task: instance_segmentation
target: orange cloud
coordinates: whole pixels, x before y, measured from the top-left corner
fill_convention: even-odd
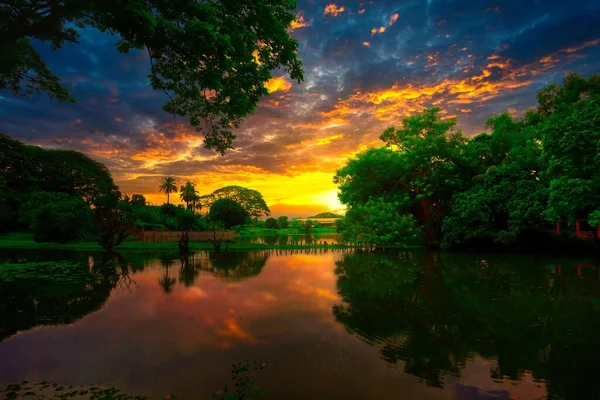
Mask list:
[[[378,33],[382,33],[385,32],[386,29],[383,25],[382,27],[376,28],[372,28],[371,33],[372,37],[373,36]]]
[[[119,117],[115,117],[113,118],[115,122],[122,123],[123,121],[123,119]]]
[[[332,3],[326,6],[324,10],[324,14],[327,15],[337,16],[345,11],[345,7],[343,6],[339,6],[339,8],[336,4]]]
[[[283,77],[278,77],[270,79],[270,80],[265,83],[265,87],[268,89],[269,93],[272,93],[280,91],[285,92],[289,91],[292,87],[292,85],[286,78],[282,76]]]
[[[395,23],[396,23],[399,17],[399,15],[398,13],[394,13],[390,18],[388,25],[391,26]]]
[[[343,137],[342,133],[337,135],[334,135],[319,139],[316,141],[315,145],[319,146],[329,144],[333,141],[339,139]]]
[[[588,47],[596,45],[600,42],[600,38],[595,40],[585,42],[581,45],[576,47],[568,48],[561,50],[561,52],[572,53],[576,52],[585,48]]]
[[[296,16],[296,20],[292,21],[291,25],[290,26],[290,31],[293,31],[301,28],[310,26],[310,25],[304,18],[302,12],[299,12]]]
[[[372,46],[371,45],[371,43],[367,41],[365,41],[364,43],[363,41],[363,46],[368,47]]]
[[[441,106],[481,103],[489,100],[504,92],[528,86],[533,82],[531,77],[539,74],[553,66],[547,60],[553,60],[551,55],[543,58],[537,63],[513,69],[509,68],[510,60],[503,61],[498,57],[492,57],[495,62],[489,63],[488,68],[482,68],[478,74],[462,79],[446,79],[435,83],[420,85],[412,83],[407,84],[397,83],[386,89],[367,92],[357,91],[345,99],[340,100],[332,109],[321,113],[324,118],[336,118],[344,120],[350,125],[353,118],[367,114],[373,116],[380,121],[391,122],[398,122],[403,118],[421,112],[432,105]],[[436,53],[427,55],[428,66],[435,65]],[[491,67],[500,68],[499,76],[492,77]],[[461,112],[470,109],[463,107]]]

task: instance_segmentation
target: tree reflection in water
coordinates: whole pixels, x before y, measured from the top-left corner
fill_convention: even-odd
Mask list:
[[[159,284],[164,293],[168,294],[172,292],[177,282],[189,288],[193,286],[200,275],[202,271],[221,279],[231,281],[238,281],[250,278],[258,275],[264,267],[270,254],[270,251],[230,251],[221,253],[209,252],[183,253],[179,254],[179,279],[172,277],[170,269],[176,262],[176,254],[163,254],[159,260],[164,270],[164,274],[159,280]]]
[[[597,273],[599,266],[595,266],[592,278],[565,277],[563,264],[561,278],[557,274],[559,260],[514,256],[509,257],[424,253],[379,254],[375,253],[347,254],[336,263],[337,287],[344,304],[335,305],[333,311],[335,318],[366,341],[378,348],[383,358],[390,363],[405,362],[404,372],[420,377],[430,386],[443,387],[445,375],[459,376],[467,361],[477,356],[498,361],[490,372],[490,378],[520,380],[528,370],[535,379],[546,381],[549,395],[567,399],[597,398],[600,391],[595,376],[600,364],[600,286]]]
[[[22,257],[14,258],[20,263],[4,265],[0,273],[0,342],[19,331],[27,330],[40,325],[69,324],[100,308],[104,305],[113,289],[117,287],[129,289],[135,284],[129,273],[129,266],[125,259],[117,253],[98,253],[88,257],[84,262],[81,258],[75,261],[53,261],[41,262]]]

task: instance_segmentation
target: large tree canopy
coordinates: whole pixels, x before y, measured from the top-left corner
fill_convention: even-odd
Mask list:
[[[402,214],[412,213],[424,229],[425,240],[432,245],[438,243],[441,223],[453,192],[464,185],[466,158],[465,146],[466,142],[460,131],[454,132],[456,119],[440,120],[439,109],[433,108],[419,115],[404,119],[402,128],[398,129],[390,127],[379,138],[385,143],[385,147],[377,149],[370,149],[359,155],[336,173],[333,181],[340,185],[340,201],[352,207],[363,205],[373,196],[398,203],[398,212]]]
[[[210,208],[214,202],[220,199],[229,199],[233,200],[241,205],[249,216],[256,218],[270,215],[270,211],[261,193],[255,190],[238,186],[228,186],[215,190],[212,194],[200,197],[200,201],[203,207]]]
[[[269,93],[264,84],[272,77],[271,71],[282,68],[298,81],[303,79],[302,65],[297,56],[298,43],[289,36],[288,29],[295,17],[292,12],[296,6],[295,0],[181,0],[175,1],[153,0],[36,0],[11,0],[0,3],[0,89],[8,89],[18,95],[28,95],[43,92],[61,101],[74,101],[68,90],[50,70],[32,44],[33,40],[50,43],[54,51],[68,42],[77,42],[80,28],[91,27],[119,36],[118,50],[123,53],[136,49],[148,51],[151,69],[149,77],[153,89],[165,91],[170,100],[162,107],[169,113],[188,117],[191,124],[205,134],[205,147],[222,153],[231,148],[235,136],[230,129],[237,127],[244,117],[254,111],[260,99]]]
[[[100,197],[108,195],[118,198],[120,193],[112,178],[110,173],[104,165],[91,159],[83,154],[75,151],[57,150],[46,150],[36,146],[26,145],[5,135],[0,134],[0,207],[9,208],[11,223],[2,227],[8,229],[15,228],[17,223],[19,211],[35,192],[50,193],[62,193],[84,199],[90,205],[95,204]]]
[[[412,213],[429,245],[442,244],[449,246],[483,244],[503,244],[543,243],[550,224],[556,221],[568,222],[570,232],[576,220],[588,220],[587,231],[597,233],[596,226],[600,220],[600,76],[593,76],[587,79],[575,74],[565,76],[562,86],[552,85],[539,92],[537,109],[528,110],[522,120],[516,120],[506,113],[490,118],[485,126],[492,131],[468,139],[453,131],[455,121],[441,119],[436,108],[404,120],[402,129],[389,128],[380,136],[386,146],[369,149],[359,154],[338,171],[333,181],[339,185],[341,202],[349,206],[348,216],[359,210],[362,217],[369,202],[382,215],[386,209],[390,219]],[[344,228],[347,232],[351,225],[345,224]],[[395,211],[389,207],[395,204]]]
[[[211,205],[208,216],[211,221],[218,223],[222,223],[225,229],[231,229],[232,227],[244,224],[247,214],[241,204],[231,199],[224,198],[216,201]]]

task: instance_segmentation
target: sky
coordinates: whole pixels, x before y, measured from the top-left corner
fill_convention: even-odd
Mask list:
[[[267,85],[271,93],[236,132],[235,149],[222,156],[202,148],[202,136],[181,117],[174,118],[160,109],[166,97],[148,85],[149,61],[146,53],[135,51],[122,56],[114,46],[118,38],[90,29],[83,30],[79,44],[68,44],[55,53],[42,44],[36,46],[49,65],[76,97],[76,104],[63,104],[40,95],[26,100],[0,91],[0,131],[24,142],[45,147],[79,150],[108,166],[122,193],[143,193],[151,204],[161,204],[167,199],[157,190],[163,176],[174,176],[180,185],[191,179],[203,196],[223,186],[238,185],[261,191],[274,216],[306,217],[318,212],[341,209],[333,176],[346,160],[370,146],[380,146],[379,136],[388,126],[400,126],[402,119],[431,107],[440,107],[445,118],[457,117],[459,129],[467,136],[483,132],[488,117],[506,112],[518,118],[536,104],[536,93],[548,84],[560,82],[565,74],[572,71],[588,76],[600,70],[600,0],[404,0],[338,1],[298,0],[297,19],[290,32],[299,42],[299,56],[304,65],[305,81],[299,84],[276,70]]]

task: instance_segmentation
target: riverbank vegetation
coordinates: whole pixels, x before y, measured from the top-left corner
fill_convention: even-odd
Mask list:
[[[427,246],[451,248],[513,247],[530,248],[547,245],[555,231],[555,222],[561,222],[564,231],[574,232],[576,221],[587,226],[588,234],[598,240],[597,225],[600,219],[600,75],[586,79],[576,74],[568,74],[561,86],[553,84],[539,91],[537,108],[529,110],[520,120],[506,113],[489,119],[486,125],[490,132],[467,138],[457,129],[455,118],[442,118],[440,110],[435,108],[405,119],[399,128],[390,127],[380,137],[383,146],[361,152],[336,173],[334,180],[339,186],[339,198],[348,208],[347,217],[339,223],[342,233],[352,240],[364,241],[376,246],[419,237]],[[565,236],[563,243],[573,240]]]
[[[0,247],[43,247],[42,243],[56,243],[66,247],[95,249],[99,246],[109,250],[119,246],[123,248],[174,247],[177,243],[137,243],[130,240],[141,231],[218,231],[224,229],[233,229],[243,238],[250,238],[257,235],[277,235],[299,233],[324,233],[319,224],[303,224],[285,217],[263,221],[257,219],[270,215],[270,210],[259,191],[237,186],[230,186],[219,189],[208,195],[200,196],[195,184],[189,181],[177,188],[177,179],[166,176],[159,188],[166,196],[166,203],[158,206],[148,204],[142,194],[122,195],[105,166],[76,151],[46,150],[39,147],[26,145],[5,135],[0,135],[0,235]],[[184,205],[170,205],[171,195],[178,193]],[[191,248],[204,249],[216,243],[195,243]],[[232,247],[256,247],[249,243],[232,243]],[[10,232],[23,233],[17,240],[14,235],[5,235]]]
[[[215,249],[221,248],[221,240],[216,240],[218,231],[232,228],[240,239],[230,245],[237,248],[269,246],[269,243],[252,243],[256,236],[278,237],[286,235],[342,233],[339,243],[370,248],[424,244],[431,247],[524,249],[547,248],[584,248],[599,241],[597,228],[600,219],[600,76],[586,78],[570,73],[561,86],[552,85],[538,92],[538,108],[528,110],[520,120],[506,113],[489,119],[486,125],[490,132],[467,138],[456,127],[456,119],[441,117],[441,110],[434,108],[405,119],[400,128],[389,127],[381,136],[382,146],[359,153],[335,174],[334,180],[339,186],[339,199],[349,210],[344,218],[332,213],[319,214],[305,220],[291,220],[284,216],[273,218],[260,192],[239,186],[227,186],[203,196],[193,182],[178,183],[175,177],[165,177],[158,189],[166,195],[164,205],[149,205],[142,194],[123,195],[105,166],[76,151],[48,150],[24,144],[0,134],[0,232],[29,232],[36,243],[53,242],[81,247],[98,245],[109,250],[119,246],[140,248],[157,244],[132,244],[131,239],[138,231],[213,231]],[[35,246],[32,241],[16,241],[8,236],[3,245]],[[324,218],[337,219],[334,226],[322,227],[318,221]],[[173,195],[178,194],[184,205],[170,204]],[[197,249],[212,246],[207,243],[191,245]],[[275,240],[279,245],[294,246],[298,244]],[[574,236],[592,238],[587,243]],[[557,236],[555,225],[558,221],[561,227]],[[577,222],[579,235],[573,235]]]

